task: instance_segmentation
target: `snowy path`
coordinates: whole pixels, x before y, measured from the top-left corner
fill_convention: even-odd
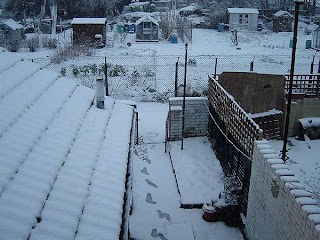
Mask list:
[[[140,145],[136,147],[133,157],[133,211],[130,220],[130,229],[131,237],[136,240],[155,239],[165,239],[172,240],[189,239],[204,240],[208,239],[213,240],[227,239],[234,240],[242,240],[243,238],[238,229],[226,227],[223,223],[207,223],[202,218],[202,210],[196,209],[192,209],[188,210],[180,208],[180,200],[169,156],[164,150],[164,144],[160,143],[164,138],[165,121],[167,112],[168,104],[144,103],[140,103],[138,106],[140,122],[140,132],[142,136],[140,140]]]

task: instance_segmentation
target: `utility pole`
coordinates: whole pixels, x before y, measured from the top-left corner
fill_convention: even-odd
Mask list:
[[[286,149],[288,134],[289,123],[291,106],[292,95],[293,81],[294,70],[295,62],[296,49],[297,39],[298,19],[299,15],[299,11],[300,5],[304,3],[304,1],[302,0],[295,0],[295,11],[294,30],[293,42],[292,55],[291,63],[290,76],[289,89],[287,106],[286,113],[285,124],[284,139],[282,153],[282,159],[285,163],[286,161],[286,155],[287,149]]]

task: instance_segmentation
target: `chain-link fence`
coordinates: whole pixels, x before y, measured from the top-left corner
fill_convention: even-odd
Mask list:
[[[51,61],[47,68],[58,72],[62,75],[77,80],[80,84],[94,89],[96,78],[101,77],[105,78],[105,69],[107,69],[108,94],[116,99],[129,99],[137,101],[165,101],[170,97],[175,96],[175,81],[177,78],[177,95],[181,96],[183,92],[183,88],[185,61],[185,56],[169,55],[119,55],[103,57],[92,56],[88,57],[77,57],[67,60],[59,60]],[[238,72],[242,71],[247,72],[251,70],[258,73],[275,74],[280,74],[284,75],[289,74],[291,61],[291,56],[260,55],[254,56],[250,55],[199,55],[195,56],[189,55],[187,62],[187,95],[192,96],[203,95],[207,90],[208,74],[219,74],[225,71]],[[298,56],[296,60],[295,74],[309,74],[313,56]],[[316,74],[318,67],[318,63],[314,67]]]

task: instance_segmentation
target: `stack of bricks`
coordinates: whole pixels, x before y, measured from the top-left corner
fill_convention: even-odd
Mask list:
[[[206,104],[208,105],[208,99],[205,97],[186,97],[185,118],[184,137],[193,137],[206,136],[208,129],[208,124],[209,114],[207,109]],[[181,140],[182,126],[183,98],[181,97],[169,98],[169,141]]]
[[[317,204],[317,201],[312,198],[312,194],[304,189],[303,185],[299,181],[278,156],[266,140],[255,141],[255,149],[253,158],[250,185],[249,198],[247,214],[245,221],[246,233],[250,240],[269,240],[273,239],[290,240],[320,240],[320,209]]]

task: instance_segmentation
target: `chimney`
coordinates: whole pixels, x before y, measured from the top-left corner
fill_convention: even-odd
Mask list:
[[[104,92],[104,83],[102,78],[97,78],[96,83],[96,93],[97,107],[101,109],[104,109],[104,97],[105,99]]]

